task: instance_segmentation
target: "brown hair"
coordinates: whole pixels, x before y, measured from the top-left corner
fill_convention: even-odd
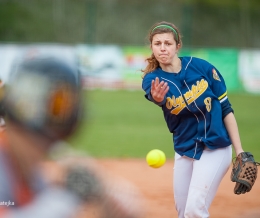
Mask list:
[[[180,33],[177,27],[173,24],[168,22],[163,21],[161,22],[155,23],[151,28],[149,32],[149,34],[148,38],[151,46],[154,35],[158,34],[167,33],[172,33],[174,37],[174,39],[177,45],[179,44],[181,48],[182,44],[182,42]],[[156,59],[153,53],[152,52],[151,56],[146,59],[146,60],[148,63],[148,64],[144,70],[141,70],[143,73],[142,79],[147,73],[149,73],[153,71],[159,66],[159,63]]]

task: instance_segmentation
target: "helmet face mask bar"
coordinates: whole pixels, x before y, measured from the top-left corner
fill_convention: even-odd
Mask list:
[[[7,87],[6,97],[5,98],[4,103],[8,119],[33,131],[38,132],[48,137],[53,140],[62,139],[70,135],[74,129],[78,121],[80,108],[80,91],[79,76],[76,68],[74,68],[61,60],[52,57],[50,58],[38,58],[23,61],[13,68],[14,69],[11,73],[10,82]]]

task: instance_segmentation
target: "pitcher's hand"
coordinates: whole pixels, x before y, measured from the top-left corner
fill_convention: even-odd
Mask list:
[[[155,80],[152,80],[151,87],[151,93],[152,97],[155,101],[159,103],[163,101],[165,96],[169,89],[168,83],[163,81],[160,82],[158,77],[157,76]]]

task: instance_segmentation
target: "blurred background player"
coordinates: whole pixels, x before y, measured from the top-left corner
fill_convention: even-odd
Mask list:
[[[5,86],[2,80],[0,80],[0,132],[4,130],[5,128],[5,112],[3,104],[4,94],[5,90]]]
[[[69,137],[75,130],[81,117],[81,92],[79,75],[77,69],[61,60],[50,57],[37,57],[28,60],[24,60],[14,65],[10,77],[10,81],[7,87],[4,100],[4,106],[6,113],[6,130],[1,133],[0,142],[0,218],[14,217],[21,218],[30,218],[34,217],[41,218],[94,217],[113,217],[132,218],[139,217],[139,206],[134,201],[139,198],[138,193],[133,186],[126,182],[119,182],[114,184],[115,180],[109,179],[99,166],[93,161],[82,158],[56,162],[52,161],[44,162],[48,159],[48,155],[56,143]]]

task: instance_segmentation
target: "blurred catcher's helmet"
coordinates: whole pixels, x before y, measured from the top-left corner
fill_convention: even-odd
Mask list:
[[[29,60],[25,60],[14,66],[10,76],[10,81],[8,85],[4,102],[7,115],[10,120],[19,124],[27,128],[32,131],[35,131],[48,137],[53,140],[63,139],[73,131],[78,121],[80,108],[80,92],[79,75],[76,66],[71,66],[58,58],[36,58]]]

